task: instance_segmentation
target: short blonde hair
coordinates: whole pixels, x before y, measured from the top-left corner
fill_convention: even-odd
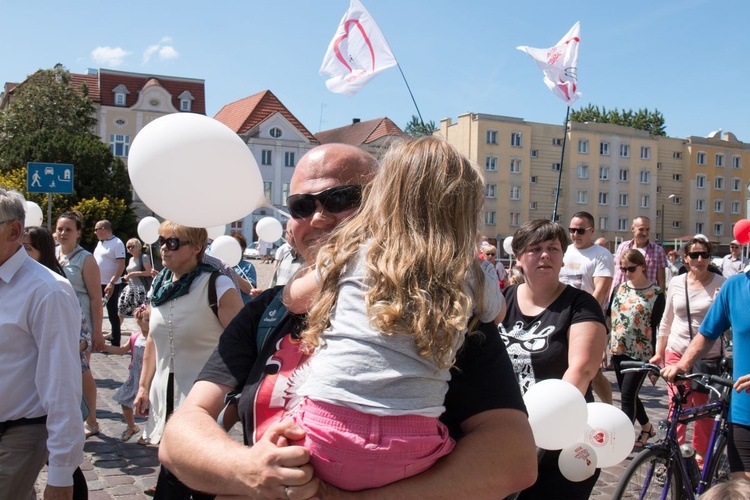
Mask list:
[[[180,240],[190,245],[199,249],[198,257],[198,261],[202,260],[207,247],[208,234],[206,228],[194,228],[178,224],[168,220],[165,220],[160,224],[158,232],[161,237],[166,233],[170,232],[175,234]]]

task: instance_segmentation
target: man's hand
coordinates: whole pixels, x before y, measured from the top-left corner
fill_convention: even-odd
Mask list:
[[[114,286],[111,282],[106,285],[104,289],[104,294],[106,295],[107,301],[113,294],[114,290]]]
[[[738,392],[745,391],[750,392],[750,374],[739,377],[735,382],[734,389]]]
[[[73,496],[73,486],[62,487],[47,485],[44,492],[44,500],[71,500]]]
[[[689,372],[690,368],[679,363],[675,365],[669,365],[663,368],[661,371],[661,376],[671,383],[674,383],[675,377],[679,374],[685,374]]]

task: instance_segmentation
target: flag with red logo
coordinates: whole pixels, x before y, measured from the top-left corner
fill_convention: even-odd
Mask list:
[[[578,21],[561,40],[553,47],[544,49],[525,46],[520,46],[516,49],[525,52],[535,60],[537,64],[544,73],[544,82],[553,93],[562,99],[570,106],[582,95],[578,90],[577,75],[578,51],[580,40],[580,24]]]
[[[320,74],[331,76],[325,83],[330,91],[351,96],[357,92],[374,77],[381,72],[398,64],[385,38],[372,17],[358,0],[351,0],[349,8],[342,19],[334,36],[329,45],[320,69]]]

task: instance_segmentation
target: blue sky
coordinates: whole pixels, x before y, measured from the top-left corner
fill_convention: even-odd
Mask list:
[[[657,108],[665,115],[668,136],[704,136],[717,129],[734,132],[741,141],[750,142],[750,111],[747,98],[750,4],[743,0],[730,0],[719,3],[706,0],[635,0],[628,2],[582,1],[362,0],[386,37],[407,78],[425,120],[435,120],[475,112],[521,117],[532,122],[563,123],[566,105],[544,86],[540,69],[515,46],[551,47],[580,20],[579,87],[583,94],[572,109],[591,103],[609,108]],[[284,1],[222,0],[206,1],[134,0],[124,3],[78,0],[74,2],[0,0],[3,27],[0,31],[0,82],[19,81],[40,68],[50,68],[59,62],[74,73],[99,68],[205,79],[208,116],[214,116],[223,105],[269,88],[312,132],[347,125],[354,117],[365,120],[387,115],[402,128],[416,111],[397,67],[385,71],[352,98],[329,92],[318,72],[325,50],[349,4],[348,0],[290,0]]]

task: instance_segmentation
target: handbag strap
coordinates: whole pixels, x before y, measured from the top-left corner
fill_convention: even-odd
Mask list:
[[[688,272],[685,275],[685,293],[687,316],[688,323],[689,331],[691,342],[693,338],[693,334],[691,315],[689,302],[688,287]],[[720,344],[720,355],[722,359],[724,356],[724,351],[723,346],[724,340],[723,333],[719,340]]]

